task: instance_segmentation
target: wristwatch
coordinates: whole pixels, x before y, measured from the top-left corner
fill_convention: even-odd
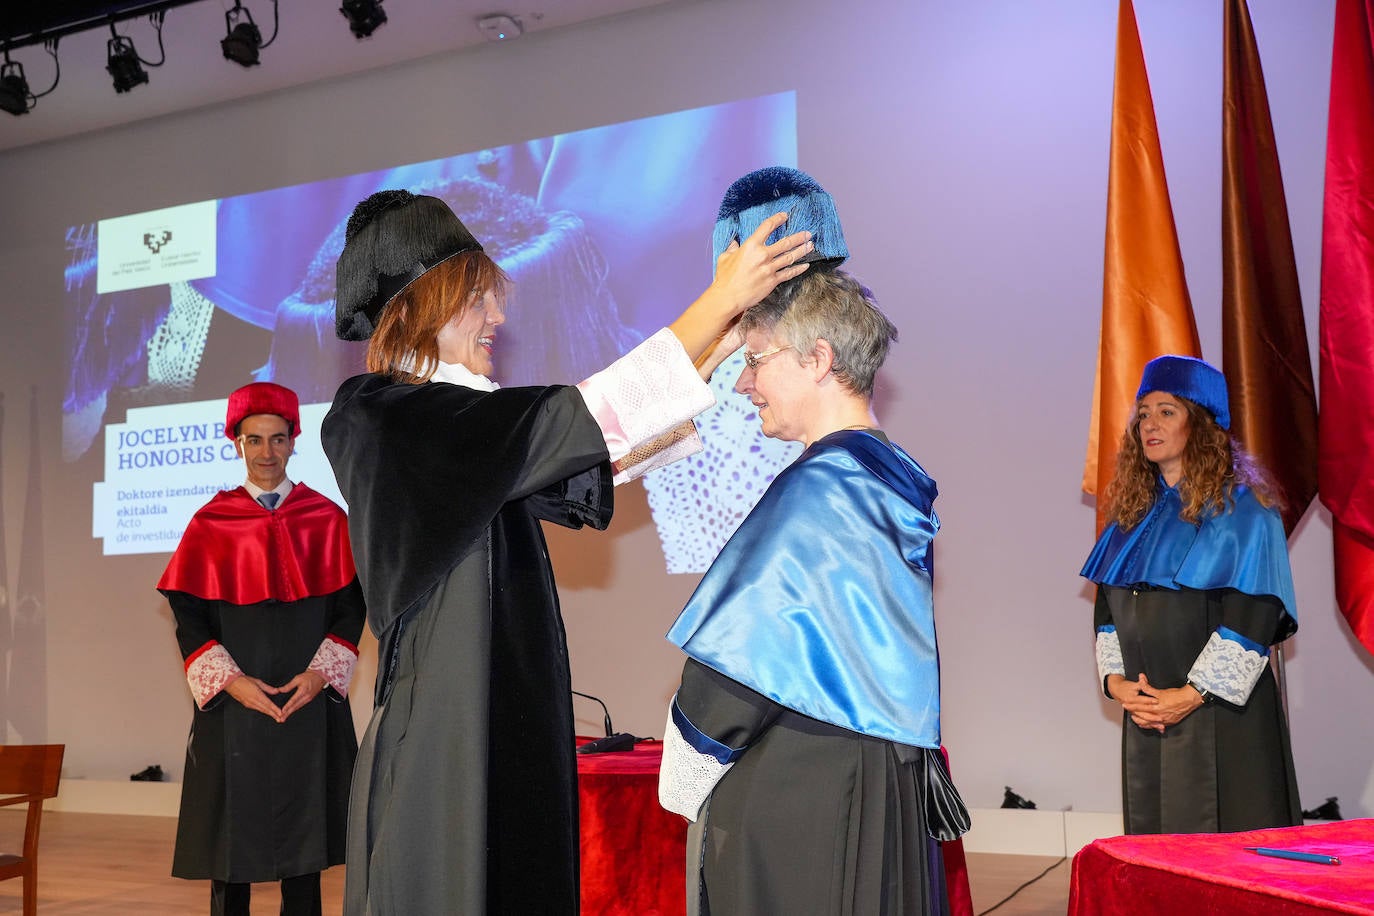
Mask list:
[[[1199,695],[1204,705],[1212,703],[1213,698],[1213,694],[1208,690],[1192,679],[1187,682]]]

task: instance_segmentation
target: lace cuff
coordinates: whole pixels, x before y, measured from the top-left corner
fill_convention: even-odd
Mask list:
[[[228,651],[222,644],[212,640],[190,655],[186,661],[185,668],[188,685],[198,708],[204,710],[209,702],[231,681],[243,674]]]
[[[307,668],[321,674],[340,697],[347,697],[348,690],[357,656],[357,648],[344,640],[331,634],[323,640]]]
[[[613,465],[614,474],[613,484],[618,485],[637,479],[647,473],[702,451],[703,445],[694,422],[688,420],[635,449]]]
[[[1119,637],[1113,625],[1098,627],[1096,635],[1096,660],[1100,683],[1106,696],[1112,698],[1105,685],[1107,677],[1113,674],[1125,676],[1125,669]]]
[[[1187,681],[1194,683],[1223,700],[1237,706],[1244,706],[1268,662],[1269,649],[1222,625],[1212,633],[1189,673]]]
[[[729,748],[710,738],[693,726],[679,708],[675,697],[665,726],[663,755],[658,786],[659,801],[662,807],[695,822],[703,804],[743,750]]]
[[[703,382],[681,344],[671,330],[665,328],[644,341],[610,366],[578,384],[578,389],[603,434],[612,462],[620,462],[639,447],[660,437],[714,404],[714,397],[709,386]],[[664,444],[674,445],[675,439]]]

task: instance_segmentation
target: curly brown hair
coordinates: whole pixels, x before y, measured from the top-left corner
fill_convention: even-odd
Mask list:
[[[488,290],[493,290],[503,306],[510,281],[504,271],[483,251],[473,251],[455,255],[433,267],[403,289],[382,311],[369,342],[366,363],[368,371],[389,376],[393,381],[416,384],[427,381],[438,368],[438,334],[451,319],[463,309],[469,307]]]
[[[1186,412],[1188,436],[1182,456],[1183,476],[1178,486],[1182,504],[1181,519],[1199,526],[1206,517],[1228,511],[1233,504],[1236,486],[1243,484],[1249,488],[1263,506],[1283,508],[1281,495],[1267,473],[1230,433],[1219,426],[1212,415],[1193,401],[1174,395]],[[1133,528],[1147,513],[1155,501],[1159,470],[1156,464],[1145,457],[1139,436],[1140,415],[1137,410],[1122,437],[1114,477],[1101,496],[1107,505],[1106,518],[1126,531]]]

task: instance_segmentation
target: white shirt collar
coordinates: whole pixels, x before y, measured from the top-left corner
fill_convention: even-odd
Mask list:
[[[271,491],[264,490],[250,481],[245,481],[244,487],[248,492],[251,497],[255,500],[265,492],[274,492],[279,494],[283,501],[291,491],[294,485],[290,479],[284,479],[281,483]]]
[[[499,389],[500,385],[485,376],[474,373],[461,364],[455,364],[437,361],[437,367],[430,380],[458,385],[481,391],[491,392]],[[402,361],[401,368],[406,371],[411,371],[413,364],[413,357]]]

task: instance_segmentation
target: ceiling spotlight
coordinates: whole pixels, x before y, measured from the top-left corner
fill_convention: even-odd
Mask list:
[[[477,27],[489,41],[503,41],[519,37],[523,32],[523,28],[518,20],[511,16],[504,14],[493,14],[477,18]]]
[[[148,17],[156,32],[161,57],[157,61],[145,60],[139,56],[131,38],[118,34],[115,28],[115,21],[112,16],[109,24],[111,36],[107,43],[107,71],[111,75],[116,93],[126,93],[136,86],[148,82],[149,78],[144,66],[158,67],[166,63],[166,53],[161,32],[166,11],[159,10]]]
[[[387,22],[387,16],[381,5],[381,0],[343,0],[340,12],[348,20],[350,29],[357,39],[362,39],[371,36],[376,29]]]
[[[0,109],[17,117],[34,109],[37,99],[53,92],[60,80],[60,65],[57,55],[58,38],[44,40],[44,47],[53,58],[55,69],[55,75],[52,85],[42,92],[36,93],[32,92],[21,63],[10,60],[8,46],[4,50],[4,60],[0,67]]]
[[[112,77],[114,89],[118,93],[127,92],[136,86],[148,82],[149,78],[140,61],[139,57],[131,39],[116,34],[107,41],[107,71]]]
[[[259,51],[263,44],[261,32],[253,20],[251,12],[236,2],[233,8],[225,12],[227,34],[220,42],[224,57],[245,67],[253,66],[259,64]]]
[[[33,106],[33,97],[21,63],[10,61],[6,51],[4,64],[0,66],[0,109],[17,116],[28,112]]]

